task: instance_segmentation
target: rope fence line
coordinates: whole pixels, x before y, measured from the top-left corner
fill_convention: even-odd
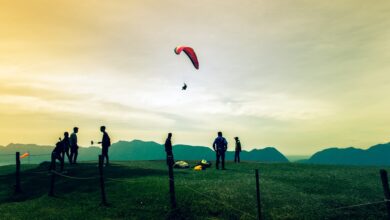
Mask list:
[[[85,180],[89,180],[96,179],[100,178],[98,176],[88,177],[75,177],[63,174],[52,170],[51,172],[50,170],[50,172],[62,177],[64,177],[70,179]]]
[[[226,207],[236,211],[254,219],[258,219],[255,216],[249,213],[242,210],[236,208],[226,203],[216,199],[189,186],[187,180],[183,179],[179,180],[184,184],[178,184],[181,186],[195,193],[215,202],[223,205]],[[330,211],[339,210],[353,208],[365,206],[374,205],[383,203],[390,202],[390,200],[385,200],[380,201],[370,202],[369,202],[352,205],[340,207],[327,210]],[[96,176],[92,177],[75,177],[56,172],[57,171],[49,171],[55,173],[56,175],[71,179],[86,180],[96,179],[100,177]],[[146,182],[148,181],[132,180],[128,180],[112,178],[105,178],[106,180],[115,182],[134,183],[139,183]],[[38,173],[41,173],[45,171],[43,171]],[[173,179],[168,179],[171,180],[175,180]]]
[[[110,178],[105,178],[106,180],[115,182],[119,182],[134,183],[140,183],[149,182],[145,180],[141,181],[143,180],[126,180],[122,179]]]
[[[52,154],[49,153],[47,154],[29,154],[29,156],[47,156]],[[15,154],[0,154],[0,156],[15,156]]]
[[[31,157],[38,156],[48,156],[53,154],[30,154],[29,156]]]
[[[387,200],[385,199],[381,201],[369,202],[358,204],[346,206],[336,208],[332,209],[329,209],[329,211],[337,210],[346,209],[358,207],[373,205],[378,204],[389,202],[390,202],[390,200]]]
[[[0,154],[0,158],[2,156],[15,156],[15,154]]]
[[[104,179],[110,181],[116,182],[135,183],[142,183],[150,181],[148,180],[143,180],[135,179],[137,180],[119,178],[103,177],[102,171],[102,161],[99,157],[99,166],[92,164],[83,164],[84,166],[99,167],[101,170],[100,176],[83,177],[79,177],[67,175],[61,172],[61,173],[54,170],[46,170],[31,172],[30,173],[27,169],[27,173],[40,174],[45,173],[49,174],[51,173],[53,177],[52,178],[54,183],[54,177],[55,175],[70,179],[81,180],[95,180],[100,178],[104,185]],[[239,209],[225,202],[219,200],[209,195],[194,188],[189,186],[188,181],[187,183],[188,178],[177,178],[176,180],[179,184],[178,185],[191,191],[210,200],[220,204],[235,211],[243,214],[243,216],[247,216],[254,219],[257,219],[257,217],[245,211]],[[386,199],[379,201],[368,202],[351,205],[339,207],[335,208],[327,209],[327,211],[331,211],[355,208],[380,204],[387,203],[388,206],[390,202],[390,198],[389,195]],[[227,170],[230,171],[244,174],[253,175],[248,170],[242,171],[231,169]],[[111,164],[109,166],[117,167],[121,167],[124,165],[118,164]],[[201,180],[203,179],[190,178],[194,181],[203,181],[207,179]],[[39,156],[52,155],[50,154],[40,154],[36,155],[29,155],[32,156]],[[17,159],[17,164],[20,168],[20,161],[18,164],[19,152],[16,157]],[[173,175],[172,178],[168,178],[169,181],[175,182]],[[15,154],[3,154],[2,156],[10,156]],[[386,174],[386,184],[387,182],[387,172]],[[17,171],[18,174],[21,171]],[[104,188],[104,186],[101,187]]]

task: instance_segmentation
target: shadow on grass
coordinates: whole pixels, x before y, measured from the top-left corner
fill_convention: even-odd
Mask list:
[[[17,202],[31,200],[48,194],[50,187],[51,174],[49,172],[49,167],[50,163],[44,162],[35,168],[20,172],[22,193],[14,194],[15,178],[15,174],[13,173],[0,176],[0,203]],[[55,198],[61,197],[69,193],[78,193],[82,194],[96,192],[100,192],[99,171],[96,163],[81,163],[73,165],[65,164],[65,171],[64,175],[72,177],[74,178],[70,178],[56,175],[55,180]],[[166,176],[167,172],[163,170],[134,167],[132,167],[125,165],[114,165],[116,164],[104,168],[104,176],[109,178],[118,179],[126,179],[130,180],[150,176]],[[59,168],[59,164],[57,164],[57,171]],[[85,178],[92,178],[90,179],[83,179]]]

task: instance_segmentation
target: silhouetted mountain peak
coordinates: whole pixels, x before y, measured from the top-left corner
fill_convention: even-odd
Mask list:
[[[390,142],[388,143],[382,144],[378,144],[373,146],[366,150],[374,152],[377,151],[382,151],[382,150],[386,151],[390,151]]]
[[[260,151],[267,152],[276,152],[280,153],[276,148],[272,147],[264,147],[266,148],[258,149],[260,148],[255,148],[249,151],[250,152],[256,152]]]
[[[390,165],[390,159],[388,156],[390,153],[390,143],[380,144],[373,146],[366,150],[352,147],[344,148],[334,148],[336,147],[325,149],[316,153],[308,160],[306,162],[310,163],[327,164],[343,164],[348,165],[346,164],[355,165]]]
[[[162,145],[153,141],[147,141],[136,139],[133,140],[125,143],[134,144],[147,144],[158,145]],[[123,142],[125,142],[124,140]]]

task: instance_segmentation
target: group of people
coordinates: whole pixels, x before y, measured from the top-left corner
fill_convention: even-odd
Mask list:
[[[52,152],[51,157],[51,161],[50,170],[56,170],[56,159],[60,162],[61,167],[60,169],[62,173],[64,167],[65,157],[66,155],[70,164],[77,164],[78,150],[79,148],[77,135],[79,131],[79,127],[73,127],[73,133],[69,136],[69,132],[64,132],[64,136],[56,145]],[[213,148],[216,153],[216,169],[219,169],[220,162],[222,170],[225,170],[225,155],[228,147],[228,143],[224,137],[223,138],[222,132],[218,132],[218,136],[214,141],[212,145]],[[109,161],[108,150],[111,145],[111,141],[105,126],[101,126],[100,130],[103,134],[102,141],[97,143],[102,145],[102,150],[103,164],[105,159],[107,167],[109,165]],[[167,138],[165,142],[165,149],[167,156],[167,164],[172,166],[174,162],[171,137],[172,139],[172,133],[169,133]],[[234,162],[239,163],[240,161],[241,143],[238,137],[235,137],[235,151]]]
[[[218,136],[217,137],[214,141],[212,145],[213,148],[216,153],[216,169],[219,169],[220,162],[223,170],[225,170],[225,155],[228,147],[228,143],[224,137],[223,138],[222,132],[218,132]],[[167,138],[165,142],[165,149],[167,156],[167,164],[169,165],[173,165],[174,161],[173,155],[172,144],[171,137],[172,139],[172,133],[169,133]],[[242,149],[241,147],[241,143],[238,137],[235,137],[235,151],[234,162],[236,163],[240,163],[240,153]]]
[[[61,173],[64,168],[65,159],[65,155],[66,155],[70,164],[77,164],[78,150],[79,149],[78,140],[77,136],[79,129],[78,127],[73,127],[73,133],[69,136],[69,132],[64,132],[64,137],[57,142],[55,147],[52,152],[51,157],[51,161],[50,170],[56,170],[56,159],[60,162],[61,169],[60,167]],[[102,148],[103,164],[106,159],[106,166],[109,165],[108,149],[111,145],[110,137],[106,131],[106,127],[101,125],[100,130],[103,134],[102,141],[97,144],[101,144]]]

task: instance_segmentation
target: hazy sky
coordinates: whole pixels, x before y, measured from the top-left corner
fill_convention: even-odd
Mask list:
[[[167,132],[174,132],[174,143],[210,146],[217,131],[222,130],[233,147],[233,136],[241,137],[245,150],[274,146],[286,154],[310,154],[322,148],[336,146],[344,147],[353,146],[365,148],[376,143],[387,142],[390,136],[389,96],[390,74],[390,1],[342,0],[335,1],[289,0],[193,0],[136,1],[122,0],[109,1],[77,0],[0,0],[0,144],[5,145],[11,142],[24,143],[54,144],[63,131],[70,131],[73,126],[80,127],[79,139],[83,145],[100,138],[99,126],[105,124],[114,141],[137,139],[163,141]],[[172,50],[178,45],[192,46],[198,54],[200,69],[196,71],[185,55],[176,56]],[[182,82],[188,83],[188,91],[181,91]]]

